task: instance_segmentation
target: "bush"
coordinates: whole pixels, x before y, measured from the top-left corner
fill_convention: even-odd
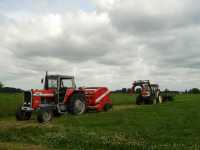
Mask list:
[[[200,90],[197,88],[193,88],[188,92],[191,94],[199,94],[200,92]]]
[[[4,88],[0,88],[0,93],[19,93],[23,92],[23,90],[15,88],[9,87],[2,87]]]

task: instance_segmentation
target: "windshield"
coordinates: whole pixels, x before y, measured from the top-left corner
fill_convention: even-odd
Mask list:
[[[57,88],[57,80],[55,79],[48,79],[48,87],[51,88]]]
[[[143,88],[145,91],[150,91],[150,87],[146,84],[145,85],[144,83]]]
[[[61,79],[61,88],[72,88],[73,86],[72,80],[70,79]]]

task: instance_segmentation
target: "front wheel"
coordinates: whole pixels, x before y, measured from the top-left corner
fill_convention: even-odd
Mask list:
[[[21,107],[19,107],[18,109],[17,107],[16,114],[16,119],[19,121],[30,120],[32,113],[33,112],[25,111],[21,110]]]
[[[52,111],[48,110],[39,110],[37,115],[37,119],[39,123],[47,122],[51,121],[53,116]]]

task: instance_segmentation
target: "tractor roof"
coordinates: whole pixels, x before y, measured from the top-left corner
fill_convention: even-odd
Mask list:
[[[137,80],[136,82],[135,80],[133,84],[136,85],[146,84],[150,84],[150,81],[148,80]]]
[[[152,87],[159,87],[159,85],[157,84],[151,84]]]
[[[74,79],[74,76],[62,75],[57,75],[59,74],[55,75],[48,75],[48,78],[57,78],[70,79]]]
[[[158,84],[150,84],[153,86],[158,86]]]

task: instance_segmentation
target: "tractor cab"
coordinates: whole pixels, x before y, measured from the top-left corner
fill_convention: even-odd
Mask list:
[[[66,91],[74,90],[76,88],[75,81],[73,76],[56,75],[50,75],[46,74],[45,79],[44,86],[44,90],[53,90],[55,94],[56,98],[58,102],[59,103],[63,102],[65,97]],[[43,79],[42,80],[43,82]]]
[[[45,78],[44,89],[54,89],[58,90],[62,88],[76,88],[75,81],[74,82],[74,77],[72,76],[56,75],[46,75]],[[43,78],[42,81],[43,83]]]
[[[134,92],[138,86],[141,90],[140,89],[140,94],[145,97],[147,97],[151,95],[151,89],[152,91],[151,86],[151,85],[149,81],[150,80],[137,80],[139,81],[135,81],[133,84],[133,87],[132,88]]]
[[[158,90],[159,92],[159,85],[157,84],[151,84],[151,86],[152,92],[155,94]]]
[[[141,94],[144,96],[150,96],[152,94],[154,95],[158,90],[159,92],[159,85],[157,84],[151,84],[149,80],[137,80],[139,81],[135,81],[133,84],[133,88],[132,86],[134,92],[136,88],[139,87],[141,88]]]

